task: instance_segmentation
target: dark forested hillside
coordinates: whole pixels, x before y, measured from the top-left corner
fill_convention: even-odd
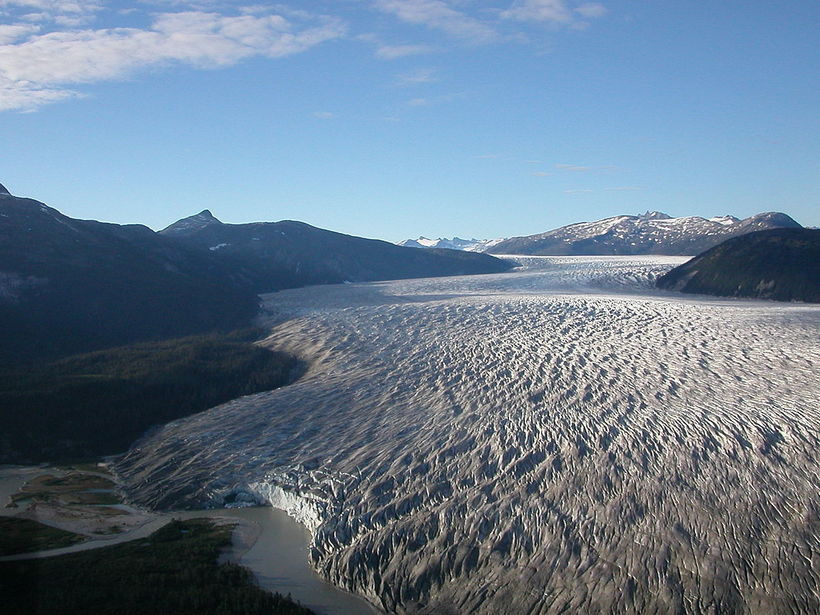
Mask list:
[[[37,201],[14,197],[3,191],[0,200],[0,363],[43,357],[52,357],[142,340],[179,336],[219,329],[228,330],[246,325],[258,308],[258,298],[248,285],[222,265],[185,246],[167,240],[146,227],[137,225],[124,226],[72,219]]]
[[[782,301],[820,302],[820,229],[776,229],[757,232],[730,239],[677,267],[658,279],[657,287],[685,292],[722,296],[770,299]]]
[[[309,615],[313,612],[279,593],[270,593],[257,586],[250,571],[233,563],[218,563],[219,554],[231,543],[231,528],[202,518],[185,521],[173,521],[144,539],[88,551],[34,560],[0,563],[0,597],[7,615],[141,615],[147,613],[174,615]]]
[[[313,284],[497,272],[509,269],[511,264],[489,256],[445,250],[419,251],[383,242],[344,235],[292,221],[235,225],[222,224],[207,212],[178,222],[159,234],[142,225],[120,225],[72,219],[36,200],[14,197],[0,185],[0,364],[54,357],[130,343],[247,326],[258,309],[258,293]]]
[[[417,250],[398,246],[384,241],[361,238],[321,229],[296,221],[265,222],[245,224],[223,224],[207,210],[182,220],[159,233],[203,252],[210,252],[221,262],[250,282],[259,293],[311,284],[372,281],[377,280],[502,272],[511,268],[511,263],[486,255],[445,249]]]
[[[0,373],[0,463],[29,463],[92,458],[122,452],[149,427],[204,410],[243,395],[272,389],[288,383],[296,365],[294,358],[256,346],[248,342],[255,332],[244,335],[195,337],[140,344],[75,356],[38,366],[31,365]]]

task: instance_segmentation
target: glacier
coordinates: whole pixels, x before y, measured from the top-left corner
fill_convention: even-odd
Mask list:
[[[285,509],[309,528],[313,536],[307,556],[320,575],[394,613],[811,613],[820,611],[820,464],[820,377],[820,306],[692,297],[654,290],[654,279],[687,258],[654,257],[517,257],[520,269],[504,274],[308,287],[265,295],[266,345],[298,355],[306,373],[291,386],[242,398],[160,428],[139,441],[115,466],[131,500],[154,509],[213,507],[252,500]]]

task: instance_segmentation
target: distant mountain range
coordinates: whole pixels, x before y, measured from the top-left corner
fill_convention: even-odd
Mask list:
[[[423,248],[441,248],[459,250],[471,252],[484,252],[504,240],[502,239],[483,240],[473,239],[464,239],[457,237],[450,239],[445,238],[431,239],[422,236],[417,239],[407,239],[396,244],[404,247]]]
[[[637,255],[641,254],[694,255],[710,248],[729,238],[751,232],[773,228],[800,228],[799,224],[785,214],[773,212],[763,213],[741,220],[732,216],[705,218],[691,216],[674,218],[662,212],[648,212],[639,216],[623,215],[590,222],[581,222],[534,235],[492,240],[463,239],[456,237],[452,239],[430,239],[423,237],[401,241],[399,245],[418,248],[446,248],[493,254],[548,255]]]
[[[750,233],[730,239],[677,267],[658,279],[657,284],[658,288],[694,293],[733,297],[742,297],[788,301],[820,302],[820,230],[800,228],[781,228]]]
[[[799,224],[785,214],[773,212],[763,213],[741,220],[732,216],[725,216],[706,219],[701,217],[683,217],[673,218],[667,214],[659,212],[649,212],[639,216],[617,216],[593,222],[583,222],[562,227],[544,233],[507,239],[489,248],[486,252],[494,254],[549,255],[633,255],[646,254],[679,255],[696,255],[730,238],[751,232],[773,228],[802,228]]]
[[[258,310],[258,293],[310,284],[497,272],[508,270],[511,264],[487,255],[440,250],[421,251],[318,229],[298,222],[261,223],[238,225],[223,224],[206,211],[176,223],[159,233],[141,225],[120,225],[73,219],[33,199],[14,197],[0,184],[0,361],[16,361],[41,357],[52,357],[138,341],[246,326]]]

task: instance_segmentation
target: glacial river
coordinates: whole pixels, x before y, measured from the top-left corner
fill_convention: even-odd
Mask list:
[[[241,552],[238,562],[252,571],[261,587],[293,598],[319,615],[377,615],[381,612],[359,597],[339,589],[319,576],[310,566],[307,555],[311,534],[305,527],[287,515],[284,511],[268,507],[250,507],[246,508],[206,511],[208,516],[230,517],[240,519],[258,528],[259,533],[254,532],[248,537],[250,545],[238,545]],[[204,516],[201,511],[191,511],[190,516]]]

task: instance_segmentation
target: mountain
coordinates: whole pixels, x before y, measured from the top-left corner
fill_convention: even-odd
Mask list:
[[[0,360],[55,356],[132,342],[244,326],[257,310],[258,298],[249,285],[224,266],[188,247],[169,240],[142,225],[119,225],[72,219],[36,200],[14,197],[3,187],[0,193],[0,321],[4,330],[0,340]]]
[[[464,239],[457,237],[450,239],[445,238],[431,239],[422,236],[417,239],[406,239],[396,244],[404,247],[423,248],[441,248],[468,251],[469,252],[484,252],[489,248],[503,241],[502,239],[485,240],[471,239]]]
[[[14,197],[0,184],[0,327],[0,362],[59,356],[129,343],[246,326],[258,310],[258,293],[313,284],[497,272],[512,268],[510,263],[490,256],[446,250],[421,251],[318,229],[296,221],[234,225],[224,224],[207,211],[179,221],[159,233],[141,225],[119,225],[70,218],[34,199]]]
[[[648,212],[640,216],[618,216],[593,222],[584,222],[561,227],[541,234],[507,239],[488,249],[487,253],[498,254],[554,255],[633,255],[644,254],[689,255],[698,254],[732,237],[755,231],[783,227],[801,228],[799,224],[785,214],[773,212],[763,213],[741,220],[731,216],[716,217],[707,219],[695,216],[674,218],[661,212]]]
[[[381,241],[356,237],[317,228],[301,222],[291,221],[224,224],[207,210],[179,221],[160,231],[161,235],[204,253],[208,253],[249,282],[258,293],[311,284],[318,284],[502,272],[512,267],[509,263],[487,255],[443,249],[416,250]]]
[[[657,287],[691,293],[788,301],[820,302],[820,229],[783,228],[754,232],[730,239],[666,273],[657,280]]]

